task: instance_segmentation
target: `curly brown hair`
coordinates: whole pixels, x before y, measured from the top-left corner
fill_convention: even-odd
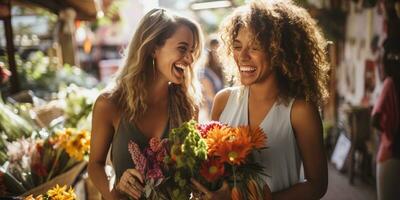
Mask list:
[[[233,62],[233,41],[237,37],[239,30],[243,27],[247,28],[251,31],[266,53],[267,59],[277,78],[279,90],[279,98],[287,102],[289,98],[297,97],[322,105],[328,94],[326,87],[327,83],[329,66],[326,56],[326,47],[327,43],[315,22],[305,9],[293,4],[291,1],[264,1],[258,0],[238,8],[230,15],[225,20],[222,24],[220,30],[220,35],[223,42],[220,51],[222,51],[222,58],[228,58],[229,62]]]

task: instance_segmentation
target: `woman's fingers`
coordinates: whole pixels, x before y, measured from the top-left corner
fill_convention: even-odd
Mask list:
[[[117,183],[117,188],[119,191],[124,193],[130,196],[135,199],[139,199],[144,189],[143,186],[143,180],[141,175],[137,170],[133,169],[127,169],[123,174],[118,184]]]
[[[134,169],[128,169],[127,172],[128,172],[133,176],[137,178],[140,182],[140,183],[144,184],[144,181],[142,176],[138,170]]]
[[[212,197],[212,193],[205,187],[200,183],[194,179],[192,177],[191,180],[192,184],[196,187],[196,189],[203,193],[206,197],[206,199],[211,199]]]
[[[229,186],[227,182],[225,181],[224,180],[222,187],[217,191],[229,191]]]
[[[125,193],[127,193],[127,194],[135,199],[139,199],[141,195],[142,194],[138,192],[140,191],[137,191],[133,186],[132,187],[129,183],[125,185]]]
[[[139,191],[142,192],[143,192],[144,188],[141,183],[140,184],[136,177],[131,176],[130,180],[129,178],[128,180],[129,184]]]
[[[272,194],[270,189],[268,185],[266,184],[264,187],[264,200],[272,200]]]

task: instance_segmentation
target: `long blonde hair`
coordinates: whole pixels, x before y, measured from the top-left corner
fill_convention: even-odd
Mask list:
[[[111,91],[111,97],[118,105],[126,117],[135,122],[143,116],[147,109],[146,101],[147,97],[146,84],[149,78],[153,78],[156,72],[152,55],[156,47],[163,46],[166,40],[174,34],[178,26],[185,25],[192,31],[194,39],[194,61],[200,56],[203,45],[203,39],[201,31],[197,23],[187,18],[172,13],[164,9],[157,8],[150,11],[141,19],[135,33],[128,46],[126,57],[121,69],[118,73],[115,80],[115,85]],[[177,127],[184,121],[192,119],[200,102],[201,95],[199,91],[200,85],[193,68],[194,64],[190,67],[190,72],[185,75],[185,80],[181,85],[169,84],[169,105],[168,111],[170,116],[170,128]]]

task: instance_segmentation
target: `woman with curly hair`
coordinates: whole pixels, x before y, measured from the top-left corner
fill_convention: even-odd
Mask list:
[[[320,199],[327,191],[327,163],[324,151],[322,135],[322,126],[319,109],[328,94],[326,89],[328,65],[325,53],[326,42],[322,36],[315,22],[305,10],[288,1],[264,1],[258,0],[236,9],[223,23],[220,31],[223,42],[224,58],[230,58],[233,62],[230,66],[235,66],[241,86],[224,89],[216,95],[212,110],[212,119],[234,126],[247,125],[254,130],[260,126],[268,137],[267,149],[253,154],[256,161],[264,167],[267,175],[264,179],[267,183],[265,193],[265,199]],[[205,194],[208,199],[225,199],[229,197],[226,185],[216,192],[209,192],[197,182],[193,181],[197,188]]]
[[[88,168],[89,176],[102,195],[104,199],[138,199],[142,196],[143,186],[143,175],[136,170],[128,149],[128,142],[132,140],[143,150],[148,144],[150,138],[157,137],[166,137],[170,129],[177,127],[183,122],[197,117],[198,106],[201,98],[194,91],[200,91],[198,81],[192,68],[195,60],[199,57],[202,49],[202,35],[198,24],[188,18],[182,17],[164,9],[153,9],[143,17],[127,49],[127,55],[113,87],[100,95],[94,105],[92,125],[91,149]],[[113,188],[110,192],[109,182],[104,169],[107,155],[111,145],[110,156],[116,176],[116,180]]]

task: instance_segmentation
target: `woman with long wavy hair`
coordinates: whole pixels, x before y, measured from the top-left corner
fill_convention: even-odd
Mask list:
[[[148,144],[149,139],[155,137],[166,137],[170,129],[177,127],[183,122],[197,117],[197,113],[200,97],[194,91],[200,91],[198,81],[193,70],[194,61],[199,57],[203,44],[201,31],[197,23],[185,17],[179,16],[164,9],[153,9],[143,17],[128,47],[124,63],[116,78],[114,85],[99,96],[94,106],[92,125],[91,148],[88,170],[91,179],[102,195],[104,199],[119,199],[127,197],[138,199],[142,196],[143,186],[143,175],[136,170],[128,151],[128,142],[132,140],[139,145],[139,149],[144,149]],[[110,190],[108,179],[104,170],[107,154],[111,145],[111,159],[116,176],[114,187]]]
[[[264,1],[258,0],[236,9],[223,23],[220,31],[223,44],[223,58],[228,58],[232,62],[223,66],[234,66],[240,81],[240,85],[222,90],[215,97],[212,110],[211,118],[232,126],[248,125],[254,130],[260,127],[265,133],[268,139],[265,149],[253,154],[255,160],[264,167],[264,171],[267,176],[263,177],[266,182],[265,199],[308,199],[320,199],[325,193],[327,189],[327,162],[325,157],[322,136],[322,124],[318,109],[323,103],[328,94],[326,89],[328,65],[325,53],[326,42],[322,36],[315,22],[309,15],[306,10],[295,5],[291,1],[275,0]],[[225,183],[219,191],[210,192],[194,181],[195,185],[206,195],[207,199],[226,199],[230,196]]]

